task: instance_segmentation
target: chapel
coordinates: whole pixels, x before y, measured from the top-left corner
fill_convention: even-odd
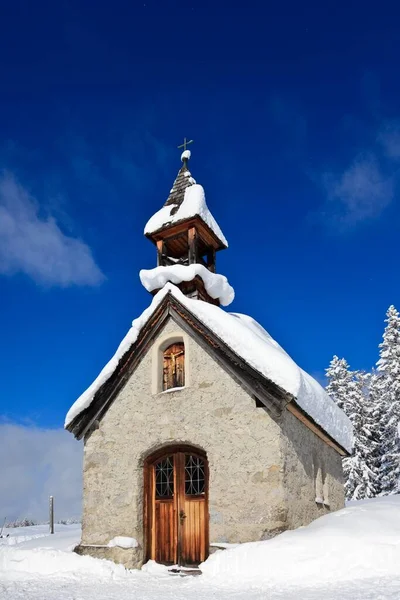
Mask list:
[[[232,544],[268,539],[286,530],[306,525],[323,514],[344,507],[342,459],[352,452],[352,428],[350,422],[317,381],[303,371],[259,323],[247,315],[227,311],[235,292],[224,276],[217,273],[217,255],[229,246],[226,238],[207,206],[203,187],[196,182],[189,168],[190,151],[185,148],[181,157],[181,166],[164,205],[148,221],[143,232],[156,249],[157,267],[139,272],[141,281],[152,297],[151,303],[133,323],[114,355],[87,390],[73,404],[66,417],[65,427],[84,443],[82,540],[76,552],[113,560],[131,568],[140,568],[148,559],[177,568],[197,567],[212,553]]]

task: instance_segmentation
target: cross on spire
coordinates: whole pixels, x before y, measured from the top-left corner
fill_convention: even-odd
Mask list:
[[[179,149],[183,148],[184,151],[186,151],[188,145],[194,142],[192,141],[194,140],[189,140],[189,142],[185,136],[183,144],[178,146],[178,150]]]

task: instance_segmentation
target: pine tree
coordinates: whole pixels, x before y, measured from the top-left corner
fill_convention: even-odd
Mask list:
[[[374,369],[371,374],[369,389],[369,396],[371,409],[372,427],[374,438],[377,442],[374,452],[371,456],[371,460],[373,461],[373,468],[377,475],[376,487],[377,495],[382,495],[382,465],[383,443],[386,434],[387,408],[385,402],[382,401],[382,394],[377,383],[382,376]]]
[[[373,377],[371,385],[371,394],[374,398],[375,410],[375,418],[379,420],[382,443],[380,461],[380,483],[383,494],[400,493],[400,441],[399,437],[400,409],[400,315],[393,305],[387,310],[385,323],[387,323],[380,346],[380,357],[377,363],[377,372]]]
[[[328,369],[326,369],[326,375],[328,379],[328,384],[326,389],[328,393],[341,409],[345,411],[347,415],[351,405],[351,398],[354,387],[353,383],[354,373],[350,371],[347,361],[343,358],[340,359],[335,355],[331,361]]]
[[[354,446],[352,456],[343,460],[343,464],[346,481],[346,490],[348,499],[356,500],[375,497],[379,490],[379,455],[380,441],[376,431],[376,426],[374,418],[374,411],[369,392],[371,375],[357,370],[354,374],[351,408],[348,413],[354,429]]]
[[[378,450],[378,441],[374,431],[373,410],[368,393],[370,376],[362,372],[352,372],[346,360],[334,356],[326,372],[329,381],[327,391],[338,405],[347,415],[351,421],[354,429],[354,446],[352,456],[343,459],[343,467],[345,479],[345,491],[347,500],[356,500],[373,497],[377,494],[377,483],[378,479],[376,458]]]

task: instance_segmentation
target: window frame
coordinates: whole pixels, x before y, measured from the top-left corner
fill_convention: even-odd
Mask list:
[[[175,389],[179,389],[185,387],[185,366],[186,360],[185,345],[183,341],[179,342],[174,342],[168,346],[163,350],[162,367],[162,391],[164,392]],[[176,346],[176,352],[171,352],[168,356],[167,352]],[[183,356],[183,359],[179,360]],[[167,378],[166,375],[166,370],[167,372]]]
[[[175,388],[163,389],[163,378],[164,356],[164,351],[174,344],[183,343],[184,347],[184,386],[175,390],[177,394],[191,385],[190,356],[190,351],[189,336],[181,330],[177,330],[168,332],[160,336],[153,345],[152,354],[151,391],[152,395],[167,394],[171,392]]]

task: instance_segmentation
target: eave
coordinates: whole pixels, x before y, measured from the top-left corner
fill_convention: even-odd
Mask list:
[[[66,427],[77,439],[81,439],[89,430],[93,423],[102,419],[104,415],[132,375],[151,345],[170,317],[185,331],[215,360],[253,397],[258,406],[262,407],[274,418],[279,418],[285,408],[321,439],[343,456],[349,456],[348,452],[339,444],[308,415],[301,408],[296,402],[296,398],[253,368],[237,354],[175,298],[172,294],[168,293],[154,312],[141,331],[137,339],[119,361],[118,366],[110,377],[97,391],[90,405],[72,420]]]
[[[200,215],[194,215],[193,217],[187,218],[168,224],[164,225],[157,230],[152,232],[145,233],[145,236],[156,245],[158,240],[165,240],[172,237],[177,236],[185,232],[191,227],[197,227],[199,233],[207,244],[216,250],[226,249],[227,247],[201,217]]]

